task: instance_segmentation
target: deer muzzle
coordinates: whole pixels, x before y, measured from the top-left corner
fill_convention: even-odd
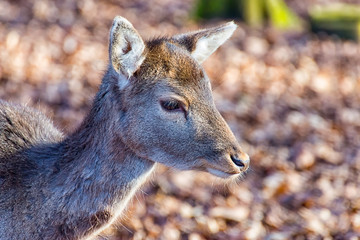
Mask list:
[[[244,153],[239,153],[241,154],[232,154],[230,157],[233,163],[242,171],[246,171],[249,167],[250,162],[250,158],[249,158],[248,154]]]

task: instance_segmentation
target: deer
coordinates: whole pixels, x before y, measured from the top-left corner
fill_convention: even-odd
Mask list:
[[[134,194],[149,178],[159,164],[179,170],[196,170],[206,172],[224,179],[238,179],[249,168],[250,158],[241,148],[235,136],[215,106],[209,79],[201,65],[211,54],[231,36],[238,26],[232,21],[219,26],[178,35],[144,41],[130,22],[121,16],[116,16],[110,29],[109,52],[109,63],[91,108],[81,124],[75,131],[66,136],[55,127],[50,119],[35,109],[0,100],[0,240],[18,239],[63,239],[76,240],[93,239],[120,217]]]

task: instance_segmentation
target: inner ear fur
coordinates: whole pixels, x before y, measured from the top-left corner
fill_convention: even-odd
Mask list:
[[[217,27],[206,29],[188,33],[174,36],[172,39],[181,45],[190,52],[193,57],[200,63],[204,62],[212,53],[228,39],[229,39],[235,30],[236,30],[237,26],[233,21],[224,24]]]
[[[120,16],[114,18],[110,33],[109,54],[110,61],[111,65],[116,72],[124,76],[128,79],[132,76],[135,71],[139,68],[145,58],[144,54],[145,46],[144,42],[138,33],[129,21],[124,18]]]

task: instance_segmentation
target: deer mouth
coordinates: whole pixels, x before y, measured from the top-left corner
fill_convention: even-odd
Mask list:
[[[206,169],[208,173],[209,173],[218,177],[223,178],[228,178],[241,175],[241,172],[239,171],[229,172],[220,170],[215,168],[209,167],[206,168]]]
[[[202,167],[197,169],[203,171],[204,171],[209,173],[213,175],[224,179],[235,178],[240,176],[249,168],[247,167],[243,168],[239,168],[234,164],[228,161],[224,162],[225,161],[220,161],[223,163],[216,164],[208,159],[204,158],[199,158],[201,164],[199,165]]]

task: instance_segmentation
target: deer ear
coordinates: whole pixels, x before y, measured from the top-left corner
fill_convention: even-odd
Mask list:
[[[211,54],[229,38],[230,38],[233,33],[238,26],[232,21],[217,27],[202,30],[185,34],[177,35],[173,37],[174,40],[186,48],[196,60],[200,63],[204,62]]]
[[[129,21],[122,17],[118,16],[114,18],[110,33],[109,56],[111,65],[116,72],[123,75],[128,79],[129,79],[142,63],[145,57],[144,54],[145,45],[142,39],[138,33]]]

